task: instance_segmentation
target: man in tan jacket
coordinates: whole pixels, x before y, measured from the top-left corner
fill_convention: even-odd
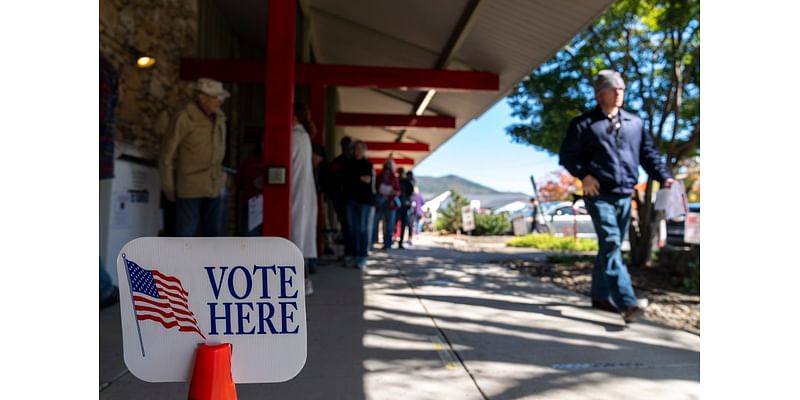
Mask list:
[[[225,154],[226,136],[225,116],[221,109],[223,102],[230,95],[220,82],[202,77],[196,84],[196,99],[187,105],[177,114],[169,131],[164,135],[159,163],[161,175],[162,189],[167,199],[176,202],[176,235],[180,237],[197,236],[220,236],[222,232],[222,203],[221,194],[226,178],[222,165]]]

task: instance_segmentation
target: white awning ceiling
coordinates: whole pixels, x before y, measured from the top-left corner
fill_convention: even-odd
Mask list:
[[[577,0],[563,1],[541,0],[483,0],[473,9],[471,22],[463,30],[461,43],[453,52],[445,69],[487,71],[499,75],[500,91],[437,92],[426,110],[425,115],[445,114],[456,118],[456,129],[407,129],[401,141],[428,143],[432,152],[466,125],[511,92],[515,84],[548,59],[605,11],[614,0]],[[468,0],[431,1],[427,0],[300,0],[310,23],[311,44],[317,63],[333,64],[420,68],[434,68],[452,36],[459,33],[459,22],[468,6],[476,4]],[[339,87],[338,92],[340,112],[412,114],[421,92]],[[262,0],[239,0],[220,4],[243,34],[263,43],[263,14],[242,12]],[[346,127],[337,131],[336,141],[343,135],[367,141],[395,141],[400,129]],[[413,158],[418,165],[431,152],[395,152],[394,157]],[[387,157],[388,151],[369,151],[369,157]]]

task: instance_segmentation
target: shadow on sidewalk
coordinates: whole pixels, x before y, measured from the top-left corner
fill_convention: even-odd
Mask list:
[[[693,349],[695,339],[684,339],[672,330],[644,323],[639,331],[622,330],[622,321],[589,308],[587,299],[542,282],[521,279],[511,271],[490,264],[498,255],[421,247],[417,249],[376,254],[366,272],[329,265],[320,267],[313,278],[315,294],[307,298],[308,334],[308,359],[305,367],[295,379],[284,383],[237,385],[239,399],[281,398],[288,399],[447,398],[433,395],[457,388],[480,400],[479,388],[491,399],[516,398],[539,395],[583,397],[587,396],[638,398],[637,388],[668,398],[699,387],[699,350]],[[163,399],[184,398],[189,391],[186,383],[150,384],[124,373],[118,306],[100,313],[100,382],[110,384],[100,392],[100,399]],[[455,369],[447,369],[430,342],[437,335],[456,351]]]
[[[700,359],[699,342],[689,334],[646,321],[639,322],[628,329],[617,315],[592,309],[586,298],[551,285],[520,277],[501,268],[489,269],[496,256],[436,249],[421,249],[410,252],[391,253],[386,261],[387,267],[416,287],[414,294],[400,293],[401,286],[383,288],[397,297],[416,298],[427,306],[425,315],[392,308],[377,308],[372,310],[388,315],[402,315],[412,320],[431,316],[480,386],[490,386],[497,390],[487,393],[490,398],[519,398],[536,395],[574,392],[579,388],[595,395],[599,393],[624,395],[627,390],[658,390],[661,396],[669,398],[698,392]],[[378,322],[381,331],[401,335],[415,331],[414,326],[387,321]]]

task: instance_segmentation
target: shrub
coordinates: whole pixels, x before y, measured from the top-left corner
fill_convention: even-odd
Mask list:
[[[688,266],[689,267],[688,276],[684,277],[683,283],[683,287],[687,290],[693,293],[699,294],[700,290],[700,271],[699,264],[695,262],[690,262]]]
[[[455,233],[461,230],[462,226],[461,211],[462,207],[469,205],[469,201],[454,190],[452,190],[449,204],[441,210],[436,222],[436,229],[440,231],[445,230],[451,233]]]
[[[597,241],[592,239],[578,239],[577,241],[572,237],[557,237],[550,234],[531,234],[513,239],[507,242],[507,246],[514,247],[527,247],[553,251],[570,252],[577,252],[598,251],[598,246]]]
[[[475,223],[475,230],[471,233],[474,235],[502,235],[510,231],[512,227],[507,213],[495,214],[484,214],[474,213]]]

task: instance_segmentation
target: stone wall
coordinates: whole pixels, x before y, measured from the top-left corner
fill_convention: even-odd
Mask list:
[[[196,56],[198,29],[198,0],[100,0],[100,52],[112,63],[119,75],[119,99],[115,113],[114,132],[115,141],[133,146],[146,157],[156,159],[162,135],[168,127],[170,115],[191,98],[189,83],[180,81],[178,75],[180,58]],[[135,66],[136,50],[156,58],[156,65],[148,69],[140,69]]]

